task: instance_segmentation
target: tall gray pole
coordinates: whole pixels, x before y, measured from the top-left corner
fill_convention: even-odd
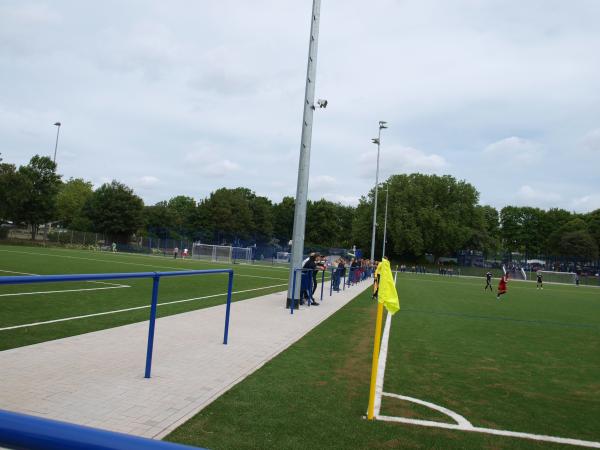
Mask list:
[[[378,186],[379,166],[380,146],[381,128],[379,128],[378,138],[376,142],[377,146],[377,160],[376,177],[374,199],[374,205],[373,218],[372,233],[371,254],[370,259],[373,261],[375,258],[375,252],[376,230],[377,211],[378,195]]]
[[[294,269],[301,268],[303,258],[306,215],[306,209],[310,162],[310,155],[314,106],[316,74],[320,9],[321,0],[313,0],[307,69],[300,151],[293,229],[291,261],[287,299],[289,305],[292,295]],[[300,275],[297,274],[294,298],[298,300],[300,293]]]
[[[376,224],[377,216],[378,190],[379,163],[380,153],[381,130],[387,128],[385,121],[379,121],[379,125],[378,138],[371,140],[377,144],[377,161],[376,176],[375,189],[374,200],[373,223],[372,233],[371,252],[371,258],[372,262],[375,258],[375,252],[376,230],[377,222]]]
[[[53,161],[55,163],[56,163],[57,147],[58,145],[59,133],[61,125],[61,123],[59,122],[57,122],[53,125],[57,126],[57,132],[55,146]]]
[[[389,193],[389,184],[386,183],[386,201],[385,205],[384,226],[383,244],[382,253],[382,259],[385,255],[386,244],[387,226],[388,203]]]

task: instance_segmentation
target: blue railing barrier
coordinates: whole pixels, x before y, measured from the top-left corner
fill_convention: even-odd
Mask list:
[[[314,273],[314,269],[294,269],[292,281],[292,297],[290,303],[290,314],[294,314],[295,304],[296,306],[295,297],[295,290],[297,281],[297,273],[300,272],[301,273],[300,280],[301,285],[300,288],[300,297],[302,294],[303,290],[312,290],[312,285]],[[323,270],[321,276],[321,286],[320,301],[323,301],[324,288],[325,274],[325,270]],[[310,296],[307,301],[307,305],[310,306],[312,302]],[[298,301],[299,302],[303,299],[299,298]]]
[[[196,270],[164,272],[145,272],[123,273],[87,274],[55,275],[13,276],[0,277],[0,285],[76,281],[86,281],[128,279],[149,278],[153,278],[153,284],[151,305],[149,323],[149,328],[147,349],[145,371],[145,378],[150,378],[151,370],[155,326],[158,298],[158,292],[159,282],[161,277],[170,277],[229,273],[223,345],[228,343],[228,335],[230,316],[230,311],[233,281],[233,269],[212,269],[210,270]]]
[[[5,448],[39,450],[177,450],[190,450],[199,448],[157,440],[150,439],[119,433],[43,418],[17,413],[0,410],[0,447]]]

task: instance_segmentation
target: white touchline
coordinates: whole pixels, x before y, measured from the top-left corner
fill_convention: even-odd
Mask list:
[[[380,349],[376,385],[374,411],[374,418],[377,420],[423,426],[474,432],[527,439],[594,448],[600,448],[600,442],[590,441],[520,432],[478,427],[474,427],[466,418],[444,407],[425,401],[415,398],[392,393],[383,392],[383,388],[384,376],[387,358],[388,346],[392,315],[388,314],[387,316]],[[419,404],[443,413],[455,420],[456,424],[432,421],[380,415],[381,403],[382,396],[391,397]]]
[[[142,309],[150,308],[150,305],[144,305],[142,306],[134,307],[123,309],[104,312],[58,319],[47,321],[32,323],[0,328],[0,331],[11,330],[16,329],[60,322],[79,319],[112,314]],[[156,305],[162,306],[210,298],[228,295],[226,293],[222,293],[220,294],[216,294],[205,296],[179,300],[169,302],[159,303]],[[287,286],[287,283],[275,285],[255,288],[232,292],[232,295],[277,287]]]
[[[127,288],[131,286],[123,285],[115,285],[117,286],[112,286],[93,288],[70,289],[64,290],[41,291],[14,293],[0,294],[0,297],[21,296],[27,295],[44,294],[50,294],[70,292],[77,292],[90,291],[103,290],[114,289]]]
[[[74,292],[87,291],[102,290],[118,288],[128,288],[132,286],[127,285],[100,281],[86,280],[85,282],[108,285],[112,287],[98,288],[92,288],[72,289],[62,290],[42,291],[30,292],[18,293],[0,294],[0,297],[13,296],[29,295],[38,294],[51,294],[65,292]],[[10,273],[22,275],[41,276],[38,274],[30,273],[7,270],[0,270],[0,272],[6,273]]]

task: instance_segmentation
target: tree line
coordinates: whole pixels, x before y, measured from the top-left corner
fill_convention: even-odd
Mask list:
[[[25,165],[19,167],[0,161],[0,222],[28,225],[34,240],[41,224],[54,223],[71,230],[104,233],[113,241],[127,243],[132,235],[155,237],[163,239],[186,239],[214,243],[233,243],[286,246],[292,234],[295,199],[287,196],[277,203],[246,188],[219,188],[200,200],[181,195],[148,206],[130,187],[115,180],[94,189],[91,182],[77,177],[64,181],[50,158],[36,155]],[[508,206],[498,210],[490,205],[479,205],[479,194],[473,185],[450,176],[411,174],[392,176],[379,186],[376,255],[380,256],[383,237],[386,192],[389,197],[386,252],[388,256],[416,259],[430,253],[435,259],[452,254],[459,250],[473,250],[491,254],[501,252],[572,257],[588,261],[597,259],[600,240],[600,210],[579,214],[556,208],[545,210],[539,208]],[[354,245],[365,250],[370,250],[374,192],[373,188],[369,193],[362,197],[355,208],[323,199],[308,202],[305,241],[309,245],[349,248]]]

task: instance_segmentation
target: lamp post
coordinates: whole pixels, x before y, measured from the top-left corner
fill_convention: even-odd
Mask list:
[[[61,122],[57,122],[53,125],[57,127],[57,132],[55,145],[53,162],[56,163],[56,158],[57,150],[59,135],[60,130]]]
[[[298,175],[295,202],[292,242],[291,259],[287,297],[287,306],[291,308],[292,314],[294,305],[291,305],[291,298],[299,299],[300,293],[300,280],[295,284],[295,270],[302,267],[306,216],[306,209],[308,189],[313,116],[315,108],[314,102],[315,94],[316,71],[321,0],[313,0],[311,22],[304,102]],[[319,100],[318,104],[319,108],[327,107],[327,101]]]
[[[372,262],[375,258],[375,249],[376,227],[377,208],[378,192],[379,163],[380,150],[381,130],[387,128],[387,122],[383,121],[379,121],[379,125],[378,138],[371,139],[373,143],[377,144],[377,155],[376,178],[374,200],[373,225],[372,232],[371,255]]]
[[[382,253],[382,259],[385,255],[386,244],[387,226],[388,203],[389,191],[389,185],[390,184],[386,183],[386,201],[385,205],[384,226],[383,244]]]

